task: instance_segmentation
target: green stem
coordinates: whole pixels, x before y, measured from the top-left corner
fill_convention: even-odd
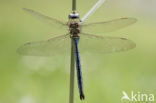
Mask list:
[[[75,11],[76,9],[76,0],[72,0],[72,11]]]
[[[71,59],[70,72],[70,92],[69,99],[69,103],[74,103],[74,83],[75,71],[75,67],[74,69],[75,65],[75,47],[74,42],[71,38]]]
[[[74,84],[75,70],[75,47],[74,42],[71,38],[71,59],[70,72],[70,90],[69,99],[69,103],[74,103]],[[76,0],[72,0],[72,11],[76,11]]]

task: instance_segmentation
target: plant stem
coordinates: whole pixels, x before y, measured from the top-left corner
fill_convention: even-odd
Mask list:
[[[75,11],[76,9],[76,0],[72,0],[72,11]]]
[[[75,71],[75,67],[74,69],[75,65],[75,47],[74,42],[71,38],[71,59],[70,72],[70,92],[69,99],[69,103],[74,103],[74,83]]]
[[[70,90],[69,99],[69,103],[74,103],[74,84],[75,70],[75,45],[73,40],[71,38],[71,59],[70,72]],[[72,0],[72,11],[75,11],[76,9],[76,0]]]

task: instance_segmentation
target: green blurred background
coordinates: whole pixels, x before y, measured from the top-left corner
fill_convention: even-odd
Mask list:
[[[16,49],[21,45],[28,41],[34,41],[46,39],[56,34],[62,34],[63,31],[59,30],[53,30],[51,26],[43,23],[24,12],[21,8],[30,8],[52,17],[57,18],[63,21],[68,21],[68,15],[71,11],[71,0],[0,0],[0,103],[68,103],[69,97],[69,79],[70,53],[58,55],[50,58],[36,57],[28,57],[22,56],[16,53]],[[122,91],[124,91],[130,95],[131,91],[145,93],[156,93],[156,18],[156,0],[107,0],[97,12],[89,18],[87,22],[92,22],[109,20],[122,17],[133,17],[138,19],[137,23],[119,31],[109,33],[105,35],[125,37],[134,41],[138,45],[135,49],[125,52],[106,54],[101,54],[81,53],[85,95],[86,95],[86,100],[81,102],[90,103],[121,103]],[[98,0],[77,0],[77,10],[82,17]],[[75,103],[80,103],[78,89],[76,80],[75,85]]]

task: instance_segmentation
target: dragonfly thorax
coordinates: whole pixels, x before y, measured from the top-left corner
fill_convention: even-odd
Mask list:
[[[80,26],[78,22],[74,21],[69,24],[69,29],[71,36],[71,38],[79,38],[80,28]]]
[[[69,22],[68,23],[69,27],[69,31],[71,35],[71,38],[79,38],[80,29],[80,25],[79,22],[80,22],[79,18],[79,14],[75,11],[73,11],[69,16]]]
[[[71,11],[73,12],[69,14],[69,20],[68,24],[69,28],[69,31],[71,35],[70,34],[71,38],[79,38],[80,28],[79,22],[80,22],[79,18],[79,14],[75,11]]]

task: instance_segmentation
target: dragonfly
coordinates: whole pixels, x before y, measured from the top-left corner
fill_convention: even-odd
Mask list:
[[[68,22],[63,22],[54,18],[44,15],[36,11],[32,10],[33,9],[24,8],[24,12],[25,11],[31,15],[36,17],[45,22],[53,26],[53,28],[60,30],[66,30],[67,32],[62,35],[59,35],[51,38],[47,40],[31,42],[26,43],[19,48],[18,48],[17,52],[22,55],[33,56],[52,56],[58,53],[62,53],[65,52],[66,48],[70,46],[71,40],[73,41],[74,45],[75,60],[76,64],[77,75],[78,85],[80,97],[81,100],[84,100],[85,98],[83,87],[83,81],[81,67],[80,55],[79,50],[79,46],[85,51],[93,52],[108,53],[124,51],[131,50],[129,49],[135,48],[136,44],[132,41],[128,39],[120,37],[116,37],[104,36],[98,35],[98,33],[101,33],[105,33],[123,28],[132,24],[138,21],[134,18],[120,18],[108,21],[91,23],[82,23],[79,15],[77,11],[73,11],[69,14],[68,18],[69,18]],[[97,33],[95,36],[94,32],[96,32]]]

